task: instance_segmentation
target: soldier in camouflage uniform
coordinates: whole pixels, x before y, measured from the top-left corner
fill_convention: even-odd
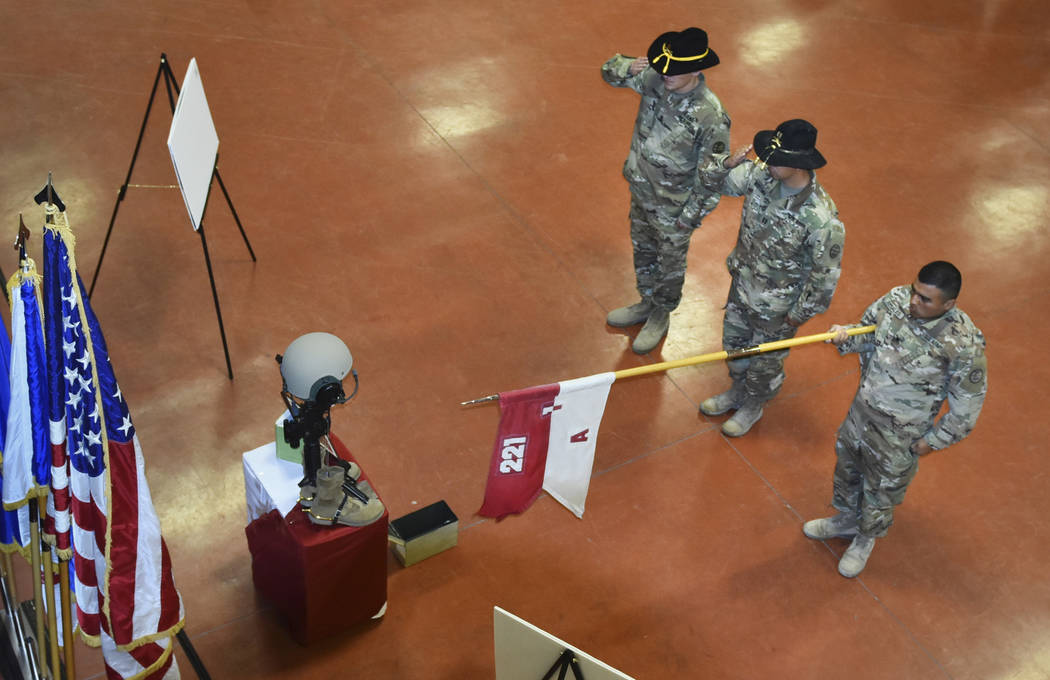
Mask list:
[[[701,174],[705,185],[728,196],[745,196],[738,239],[726,262],[732,281],[724,314],[723,349],[730,351],[793,337],[801,324],[827,309],[838,282],[845,234],[835,205],[816,178],[814,170],[827,163],[815,146],[817,131],[809,122],[795,119],[781,124],[776,130],[756,133],[753,144],[728,155],[716,155]],[[735,409],[736,413],[721,426],[727,436],[743,436],[762,417],[763,405],[778,393],[785,378],[783,363],[788,353],[787,349],[728,361],[731,389],[702,402],[700,409],[706,415],[719,415]],[[744,161],[753,146],[760,162]]]
[[[918,467],[919,457],[958,442],[971,432],[980,413],[987,390],[985,340],[980,330],[955,304],[962,279],[957,269],[948,262],[936,261],[923,267],[911,287],[898,286],[871,305],[863,315],[861,325],[877,325],[874,333],[846,337],[845,327],[831,326],[840,353],[859,352],[862,370],[859,386],[848,415],[838,431],[832,505],[841,512],[835,516],[806,522],[802,531],[811,538],[853,537],[853,541],[838,564],[842,576],[855,577],[865,566],[876,538],[884,536],[893,521],[894,507],[901,503]],[[936,419],[946,399],[949,407],[943,418]]]
[[[652,350],[668,332],[670,312],[680,304],[690,237],[703,218],[715,208],[721,196],[701,186],[698,172],[713,153],[724,153],[728,147],[730,120],[716,95],[708,89],[702,71],[719,63],[716,53],[708,47],[707,34],[697,27],[663,34],[652,43],[646,57],[633,58],[617,54],[602,66],[602,78],[613,87],[628,87],[642,95],[629,152],[622,172],[631,190],[630,225],[637,288],[642,301],[610,312],[606,323],[619,328],[645,323],[631,347],[636,353],[645,354]]]

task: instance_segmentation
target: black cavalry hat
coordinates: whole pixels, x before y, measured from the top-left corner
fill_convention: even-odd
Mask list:
[[[719,63],[718,55],[708,47],[708,36],[704,30],[694,27],[689,27],[680,32],[667,32],[656,38],[649,48],[647,55],[650,67],[660,74],[670,76],[685,74],[709,68]]]
[[[766,165],[804,169],[816,169],[826,165],[826,160],[816,148],[817,129],[807,121],[800,119],[792,119],[782,123],[774,130],[759,131],[754,138],[754,150],[759,160]]]

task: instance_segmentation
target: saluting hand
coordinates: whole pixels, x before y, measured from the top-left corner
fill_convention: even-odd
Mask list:
[[[649,65],[648,57],[639,57],[634,60],[629,67],[628,71],[629,75],[634,76],[646,69]]]
[[[739,149],[726,158],[723,165],[728,169],[731,169],[741,164],[745,159],[751,150],[753,145],[751,144]]]

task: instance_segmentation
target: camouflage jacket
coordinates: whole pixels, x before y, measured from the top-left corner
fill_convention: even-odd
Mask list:
[[[852,336],[838,348],[841,353],[860,352],[862,371],[856,398],[872,410],[890,417],[895,427],[916,437],[922,436],[933,449],[941,449],[961,440],[971,432],[981,410],[987,390],[987,380],[984,336],[965,312],[955,307],[940,317],[926,320],[912,318],[909,313],[910,286],[896,287],[867,308],[860,325],[877,325],[874,333]],[[935,419],[947,398],[948,410],[935,424]]]
[[[617,54],[604,64],[601,69],[603,80],[615,87],[629,87],[642,95],[629,151],[622,173],[631,186],[632,193],[645,202],[653,200],[667,204],[682,222],[694,227],[718,205],[720,194],[703,187],[699,179],[699,171],[713,153],[723,153],[728,149],[730,120],[717,96],[707,88],[703,74],[699,76],[699,85],[687,93],[668,93],[659,74],[649,67],[632,77],[627,73],[633,58]]]
[[[780,182],[748,160],[729,171],[724,166],[725,155],[719,154],[702,171],[702,181],[711,189],[730,196],[746,195],[737,243],[725,262],[744,303],[757,313],[770,317],[784,315],[799,324],[826,310],[830,303],[840,276],[845,233],[835,205],[812,173],[810,184],[799,193],[785,198],[779,198]]]

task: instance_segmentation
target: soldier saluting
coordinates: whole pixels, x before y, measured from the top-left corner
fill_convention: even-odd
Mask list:
[[[714,153],[723,153],[728,149],[730,120],[717,96],[708,88],[702,71],[719,64],[718,56],[709,46],[706,32],[693,26],[680,32],[667,32],[655,38],[645,57],[634,58],[617,54],[601,66],[602,77],[610,86],[631,88],[641,95],[629,153],[622,172],[631,190],[630,227],[637,289],[642,301],[608,313],[607,324],[623,328],[645,323],[632,345],[632,350],[643,355],[653,349],[668,332],[670,312],[680,304],[690,238],[705,216],[715,209],[721,196],[701,185],[698,172]]]
[[[800,325],[828,308],[840,276],[845,233],[835,205],[816,178],[815,170],[827,163],[816,147],[817,129],[805,120],[795,119],[756,134],[753,143],[727,156],[717,154],[701,173],[706,187],[729,196],[745,196],[737,243],[725,262],[732,278],[723,324],[723,350],[738,350],[769,342],[792,338]],[[785,378],[783,365],[788,349],[727,362],[732,385],[728,391],[705,400],[699,408],[705,415],[720,415],[734,409],[736,413],[721,426],[723,434],[742,437],[763,415],[763,405],[778,393]],[[758,158],[758,163],[745,159],[753,147]]]
[[[859,387],[846,418],[838,431],[832,505],[840,512],[834,516],[804,523],[805,536],[815,539],[850,537],[853,541],[839,562],[838,571],[849,578],[863,571],[877,537],[883,537],[893,522],[894,507],[901,503],[918,467],[919,457],[957,442],[972,432],[987,393],[985,338],[966,313],[955,305],[962,281],[958,269],[949,262],[935,261],[923,266],[911,287],[898,286],[869,306],[862,318],[862,325],[876,324],[875,333],[848,337],[843,326],[830,327],[837,335],[831,340],[842,353],[859,352],[862,370]],[[949,409],[938,421],[937,416],[947,399]]]

